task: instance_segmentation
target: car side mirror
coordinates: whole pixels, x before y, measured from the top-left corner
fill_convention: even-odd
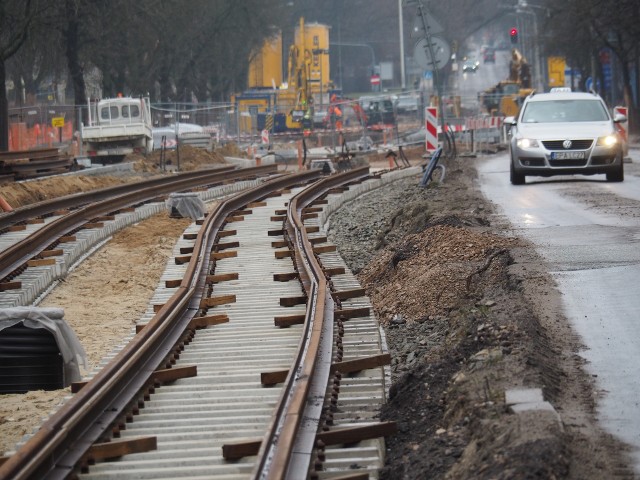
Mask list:
[[[619,113],[616,113],[613,118],[613,122],[616,123],[623,123],[627,121],[627,116],[624,115]]]
[[[517,123],[516,117],[512,116],[506,116],[503,121],[503,125],[507,127],[515,126]]]

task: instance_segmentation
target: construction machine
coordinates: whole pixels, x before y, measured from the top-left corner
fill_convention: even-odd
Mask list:
[[[527,96],[533,92],[531,85],[531,73],[530,66],[525,57],[520,53],[518,49],[512,48],[512,57],[509,66],[509,78],[480,93],[479,98],[482,104],[488,113],[492,115],[505,116],[516,116],[522,102]]]

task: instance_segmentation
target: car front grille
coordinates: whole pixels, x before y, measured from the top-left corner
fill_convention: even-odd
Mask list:
[[[584,167],[587,163],[587,159],[567,159],[559,160],[555,159],[550,159],[549,162],[552,167]]]
[[[580,139],[578,140],[571,140],[572,144],[570,148],[566,149],[564,148],[563,144],[565,140],[560,140],[544,141],[542,142],[545,148],[549,150],[585,150],[590,148],[593,143],[593,139]]]

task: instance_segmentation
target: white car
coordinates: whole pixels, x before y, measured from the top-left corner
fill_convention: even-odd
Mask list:
[[[619,114],[612,118],[602,98],[596,94],[571,91],[563,88],[553,90],[549,93],[533,94],[526,98],[517,117],[506,117],[504,124],[510,127],[510,179],[512,184],[517,185],[524,184],[526,176],[548,176],[568,174],[605,174],[607,181],[620,182],[624,180],[622,144],[615,123],[626,121],[626,117]]]

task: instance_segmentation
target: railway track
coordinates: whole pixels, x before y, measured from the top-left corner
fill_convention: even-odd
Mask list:
[[[274,165],[238,170],[228,167],[185,173],[170,177],[163,177],[50,200],[15,210],[0,217],[0,302],[0,307],[30,305],[57,280],[63,278],[71,267],[82,257],[110,237],[115,231],[166,209],[164,202],[166,195],[208,186],[217,186],[199,192],[201,199],[208,200],[226,195],[260,181],[258,177],[277,173]]]
[[[321,232],[330,197],[344,197],[344,184],[359,185],[369,178],[366,168],[314,183],[313,189],[299,186],[317,178],[317,171],[274,179],[221,203],[203,222],[186,232],[146,314],[137,327],[137,333],[84,384],[75,386],[76,394],[0,468],[0,478],[177,478],[306,478],[362,478],[375,477],[382,462],[384,447],[380,438],[392,432],[395,426],[375,420],[388,383],[383,366],[389,360],[381,333],[365,296]],[[125,366],[136,373],[122,373]]]

